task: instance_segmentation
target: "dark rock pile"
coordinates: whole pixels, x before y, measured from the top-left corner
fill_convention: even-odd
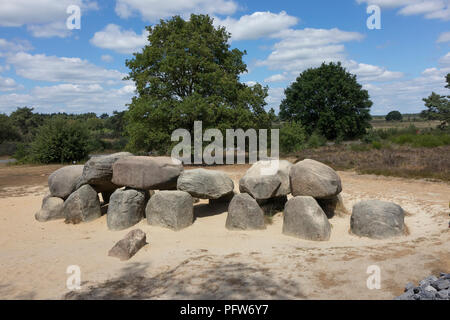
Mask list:
[[[413,283],[408,283],[405,288],[405,292],[394,300],[450,300],[450,274],[441,273],[439,279],[435,276],[430,276],[420,281],[418,287]]]

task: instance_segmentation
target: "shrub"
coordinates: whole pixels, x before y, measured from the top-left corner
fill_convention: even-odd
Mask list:
[[[89,135],[86,127],[78,121],[74,120],[65,120],[60,118],[56,118],[50,120],[39,128],[35,139],[31,145],[31,161],[41,163],[65,163],[82,160],[87,158],[89,150]]]
[[[281,127],[280,132],[280,148],[282,152],[287,153],[299,151],[305,148],[305,144],[306,138],[305,131],[303,127],[300,123],[296,122],[289,122]]]
[[[317,148],[326,145],[327,139],[323,136],[316,132],[314,132],[309,138],[307,144],[309,148]]]

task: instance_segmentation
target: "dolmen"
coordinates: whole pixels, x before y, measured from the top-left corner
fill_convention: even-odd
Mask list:
[[[347,214],[341,195],[342,183],[338,174],[330,167],[315,160],[307,159],[293,164],[286,160],[262,160],[253,164],[239,181],[239,194],[235,190],[234,182],[225,172],[200,168],[185,171],[181,161],[168,157],[135,156],[127,151],[104,156],[93,157],[83,165],[66,166],[53,172],[48,178],[49,194],[44,197],[40,211],[35,214],[35,219],[42,222],[60,219],[73,224],[90,222],[102,216],[102,210],[107,206],[107,227],[111,230],[122,230],[130,228],[144,220],[150,225],[177,231],[191,226],[195,220],[194,205],[199,199],[208,200],[210,206],[225,204],[228,208],[225,226],[230,231],[266,230],[266,216],[283,212],[282,234],[310,241],[327,241],[331,238],[332,228],[330,221],[334,216]],[[350,217],[350,233],[356,236],[381,239],[405,235],[404,210],[396,204],[377,200],[365,200],[355,204]],[[137,232],[137,243],[142,243],[142,234]],[[135,239],[133,233],[129,239]]]

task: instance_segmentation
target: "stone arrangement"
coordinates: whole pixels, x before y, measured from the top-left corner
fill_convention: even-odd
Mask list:
[[[328,241],[332,233],[332,227],[329,220],[335,216],[348,214],[341,198],[342,184],[339,175],[330,167],[322,163],[308,159],[293,164],[285,160],[267,160],[255,162],[239,181],[239,193],[235,192],[233,180],[222,171],[201,169],[184,170],[182,163],[169,157],[136,156],[126,152],[121,152],[110,155],[91,158],[84,166],[77,165],[64,167],[52,173],[48,180],[50,194],[44,198],[41,209],[35,216],[36,220],[43,222],[58,219],[65,219],[65,222],[74,224],[92,221],[102,216],[102,205],[107,205],[107,225],[110,230],[122,230],[130,228],[145,219],[149,225],[164,227],[175,231],[188,227],[194,223],[194,204],[201,199],[208,200],[210,206],[228,204],[228,214],[225,225],[228,230],[262,230],[266,228],[264,216],[283,211],[283,234],[311,241]],[[366,200],[355,204],[350,218],[352,235],[377,239],[382,239],[403,235],[405,230],[403,209],[396,204],[377,200]],[[99,193],[104,201],[100,202]]]
[[[420,281],[418,287],[413,283],[408,283],[405,287],[405,292],[394,300],[450,300],[450,274],[441,273],[439,278],[435,276],[430,276]]]

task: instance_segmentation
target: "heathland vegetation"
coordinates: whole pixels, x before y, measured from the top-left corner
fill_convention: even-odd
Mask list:
[[[175,143],[170,140],[174,129],[183,128],[192,132],[194,121],[202,121],[204,131],[209,128],[228,129],[280,129],[280,147],[282,154],[305,158],[310,157],[343,169],[356,169],[362,172],[406,176],[435,178],[450,180],[450,137],[449,124],[450,96],[441,96],[433,92],[424,102],[426,110],[420,114],[403,114],[394,110],[385,117],[370,117],[372,103],[368,93],[358,82],[356,76],[351,74],[339,63],[322,64],[319,68],[305,69],[285,91],[279,114],[265,108],[268,88],[258,84],[250,85],[240,82],[240,75],[248,70],[242,58],[247,52],[229,48],[230,35],[223,27],[215,28],[212,19],[205,15],[193,15],[187,21],[177,16],[148,28],[148,44],[125,63],[130,70],[127,79],[135,81],[136,95],[125,111],[99,115],[94,113],[78,114],[41,114],[28,107],[19,108],[9,115],[0,114],[0,156],[14,156],[21,163],[68,163],[86,160],[90,154],[127,150],[137,154],[168,154]],[[447,88],[450,89],[450,75],[447,75]]]

